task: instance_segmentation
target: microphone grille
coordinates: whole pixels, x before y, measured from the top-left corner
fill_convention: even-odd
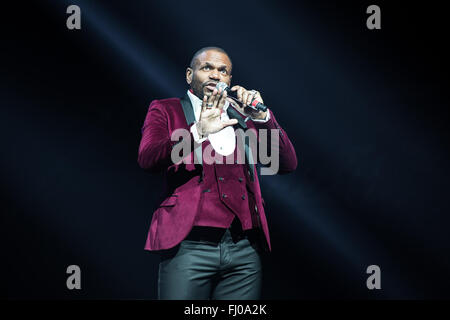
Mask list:
[[[219,90],[223,90],[223,91],[227,89],[228,87],[229,86],[225,83],[223,82],[218,82],[216,86],[217,89]]]

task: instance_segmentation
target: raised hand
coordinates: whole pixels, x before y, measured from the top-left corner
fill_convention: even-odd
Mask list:
[[[200,136],[205,137],[212,133],[217,132],[228,126],[234,125],[238,122],[237,119],[223,120],[222,121],[220,117],[227,98],[227,92],[214,89],[213,93],[209,97],[205,95],[202,102],[202,109],[200,115],[199,121],[197,123],[197,130]]]

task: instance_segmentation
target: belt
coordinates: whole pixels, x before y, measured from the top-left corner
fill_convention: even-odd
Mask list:
[[[235,218],[229,228],[225,228],[202,226],[194,226],[191,231],[184,240],[198,241],[202,241],[211,242],[217,244],[221,241],[226,231],[229,230],[234,242],[237,242],[247,237],[250,240],[256,239],[257,234],[258,230],[254,229],[248,230],[242,230],[240,222],[238,218]]]
[[[216,243],[218,244],[221,240],[223,236],[227,229],[223,228],[214,227],[198,226],[194,226],[191,231],[184,240],[199,241],[203,241]]]

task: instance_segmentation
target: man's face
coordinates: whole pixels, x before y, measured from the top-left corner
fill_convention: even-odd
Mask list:
[[[204,95],[210,96],[218,82],[223,82],[230,86],[231,78],[231,62],[227,55],[218,51],[213,50],[209,50],[198,55],[193,69],[187,67],[186,74],[186,80],[197,97],[203,99]]]

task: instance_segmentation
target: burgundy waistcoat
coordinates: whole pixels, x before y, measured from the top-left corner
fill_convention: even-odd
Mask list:
[[[194,221],[194,226],[206,226],[228,228],[236,215],[239,220],[243,230],[259,227],[258,215],[255,209],[255,200],[252,189],[248,169],[245,164],[238,164],[237,162],[240,151],[236,144],[234,152],[227,157],[233,159],[233,163],[225,163],[225,157],[218,154],[212,149],[211,156],[216,158],[220,157],[222,163],[217,163],[207,164],[205,158],[205,151],[203,154],[203,184],[204,186],[198,212]],[[210,143],[207,139],[202,145],[203,151],[208,147],[212,148]]]

